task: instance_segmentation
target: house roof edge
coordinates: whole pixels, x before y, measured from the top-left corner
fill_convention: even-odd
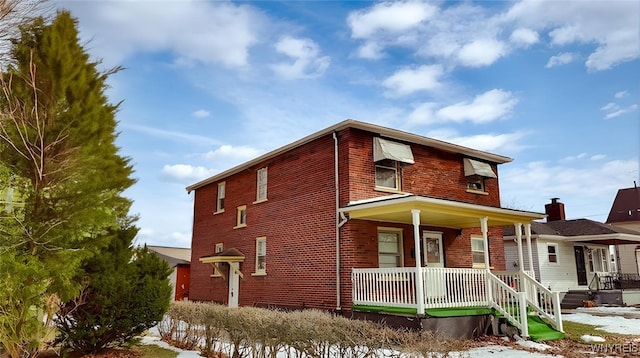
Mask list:
[[[209,184],[220,180],[261,162],[329,134],[348,128],[354,128],[377,133],[386,137],[423,145],[429,146],[446,151],[462,154],[473,158],[482,159],[499,164],[511,162],[512,158],[479,150],[470,148],[455,144],[399,130],[381,126],[352,119],[347,119],[338,123],[304,137],[298,140],[273,150],[255,158],[186,187],[188,193]]]

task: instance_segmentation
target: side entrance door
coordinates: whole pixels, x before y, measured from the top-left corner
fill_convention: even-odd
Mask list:
[[[574,246],[575,261],[577,274],[577,280],[579,285],[586,285],[588,284],[587,280],[587,276],[585,260],[584,249],[582,246]]]
[[[239,285],[240,277],[238,273],[239,271],[239,262],[230,262],[229,265],[231,266],[229,270],[229,282],[228,303],[228,307],[233,308],[238,307]]]

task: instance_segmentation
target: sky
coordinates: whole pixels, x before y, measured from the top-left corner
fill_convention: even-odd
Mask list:
[[[540,212],[553,196],[565,204],[567,219],[584,218],[605,222],[617,190],[640,185],[640,2],[628,0],[598,1],[388,1],[208,1],[202,0],[72,1],[56,0],[54,7],[68,9],[78,21],[81,40],[92,59],[101,61],[101,70],[121,66],[125,69],[109,77],[108,99],[119,104],[117,145],[134,166],[137,183],[124,193],[133,203],[131,214],[139,215],[137,244],[190,247],[194,193],[188,194],[184,187],[346,119],[356,119],[511,157],[513,162],[499,166],[500,193],[503,207]]]

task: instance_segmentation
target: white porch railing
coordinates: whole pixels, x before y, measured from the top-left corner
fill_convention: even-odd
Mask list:
[[[559,331],[563,331],[560,309],[559,294],[549,290],[536,281],[531,275],[523,272],[499,272],[495,274],[482,269],[444,268],[421,268],[424,288],[424,308],[433,308],[491,307],[503,314],[515,326],[521,330],[524,337],[528,335],[526,316],[527,306],[531,307],[542,317],[548,320]],[[416,293],[416,269],[411,267],[386,268],[352,269],[353,305],[364,305],[417,308]]]

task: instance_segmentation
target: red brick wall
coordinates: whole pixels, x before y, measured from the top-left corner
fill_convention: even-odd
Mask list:
[[[225,213],[214,214],[217,190],[217,182],[195,190],[190,300],[210,300],[226,304],[228,294],[227,281],[222,278],[210,278],[212,266],[198,262],[199,258],[214,252],[216,243],[223,243],[225,249],[236,247],[247,257],[240,267],[245,277],[240,280],[239,305],[270,304],[284,306],[335,308],[335,197],[334,174],[334,147],[333,138],[329,135],[234,175],[226,179]],[[267,246],[266,276],[251,276],[255,269],[255,239],[266,236]],[[268,201],[254,204],[256,197],[256,169],[268,166]],[[247,205],[247,227],[234,229],[236,222],[236,206]]]
[[[216,201],[217,182],[195,190],[190,299],[227,303],[227,280],[220,278],[210,278],[212,267],[199,262],[198,258],[214,253],[216,243],[223,243],[225,249],[234,247],[243,252],[246,257],[240,268],[245,277],[240,280],[239,305],[273,305],[287,307],[312,307],[330,309],[336,308],[335,275],[335,217],[334,142],[332,135],[326,135],[300,147],[226,178],[225,213],[214,214]],[[485,181],[488,195],[467,194],[462,160],[462,156],[411,144],[416,164],[405,166],[403,170],[403,190],[415,194],[499,207],[499,192],[496,178]],[[415,260],[411,255],[414,243],[412,226],[350,219],[340,230],[341,252],[340,284],[343,308],[349,309],[351,302],[351,269],[355,267],[378,267],[377,230],[378,226],[403,228],[405,266],[415,266]],[[371,134],[360,130],[348,129],[339,133],[340,202],[342,206],[351,201],[391,194],[375,190],[375,167],[373,161]],[[425,226],[420,229],[443,232],[446,267],[471,267],[471,254],[470,231]],[[267,276],[253,276],[255,264],[255,240],[259,237],[267,237]],[[500,229],[490,229],[491,264],[499,270],[505,267]],[[268,166],[268,201],[256,204],[256,170]],[[236,206],[247,205],[247,227],[236,229]]]

